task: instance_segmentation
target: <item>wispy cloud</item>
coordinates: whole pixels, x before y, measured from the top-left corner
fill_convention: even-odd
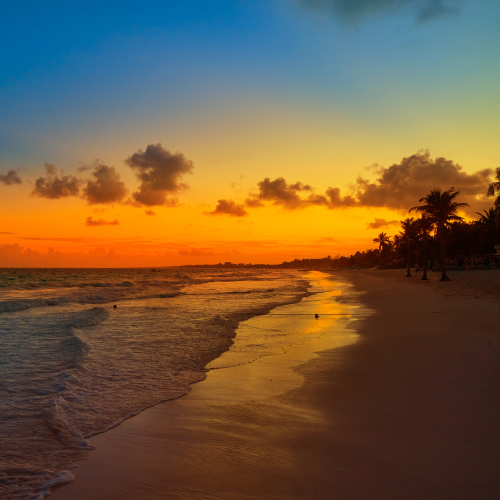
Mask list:
[[[11,169],[5,174],[0,174],[0,180],[3,184],[8,185],[20,184],[23,182],[22,181],[17,172],[17,171]]]
[[[101,218],[96,220],[91,217],[87,217],[85,224],[87,226],[95,227],[98,226],[114,226],[119,225],[119,220],[107,221]]]
[[[396,220],[388,221],[384,219],[377,218],[372,222],[367,224],[367,229],[377,229],[391,226],[392,225],[396,225],[400,224],[400,221]]]
[[[20,236],[16,238],[21,240],[36,241],[49,241],[64,242],[87,243],[91,243],[97,241],[101,241],[101,239],[98,240],[81,237],[74,237],[70,238],[64,237],[47,237],[25,236]]]
[[[463,4],[467,0],[298,0],[300,4],[314,10],[331,14],[340,21],[349,24],[358,24],[371,18],[379,16],[384,16],[398,14],[404,14],[413,18],[418,22],[426,22],[443,16],[452,15],[459,13]]]

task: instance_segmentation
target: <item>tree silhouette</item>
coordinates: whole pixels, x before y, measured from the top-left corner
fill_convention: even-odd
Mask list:
[[[497,229],[500,229],[500,167],[497,167],[495,174],[496,181],[489,184],[487,191],[487,196],[493,196],[496,194],[496,198],[494,202],[495,210],[496,217],[495,218]]]
[[[416,230],[415,223],[413,217],[401,221],[401,226],[403,230],[401,234],[401,239],[406,242],[407,248],[407,273],[406,277],[412,277],[410,270],[411,264],[410,266],[411,254],[411,244],[416,235],[415,228]]]
[[[462,208],[470,206],[466,203],[459,203],[454,201],[460,192],[454,190],[453,186],[450,190],[442,192],[439,188],[432,189],[429,194],[419,200],[423,205],[412,207],[409,212],[415,211],[425,214],[431,221],[437,225],[437,229],[440,246],[440,252],[442,272],[441,281],[451,281],[446,272],[446,227],[452,221],[463,221],[462,217],[457,215],[457,211]]]
[[[422,280],[427,280],[427,264],[428,258],[427,254],[428,244],[428,240],[429,234],[433,227],[434,223],[432,219],[424,213],[422,213],[421,218],[416,220],[414,224],[416,228],[416,232],[420,235],[422,239],[423,253],[423,271]]]
[[[474,232],[479,233],[479,241],[482,245],[485,241],[490,241],[494,244],[496,243],[498,238],[496,225],[498,212],[498,208],[492,207],[487,210],[484,210],[484,214],[477,212],[476,213],[480,218],[474,221],[473,221],[471,230]]]
[[[390,251],[391,247],[391,243],[390,238],[387,234],[388,233],[381,232],[378,236],[378,237],[373,239],[373,242],[379,244],[379,250],[383,253],[387,254],[390,261],[391,259]]]

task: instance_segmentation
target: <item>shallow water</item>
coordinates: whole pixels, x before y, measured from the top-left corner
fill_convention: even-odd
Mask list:
[[[66,470],[75,460],[83,458],[92,447],[87,441],[89,437],[112,427],[129,417],[154,404],[186,394],[191,383],[204,379],[206,365],[230,347],[239,321],[267,312],[279,305],[299,301],[307,292],[307,283],[296,271],[250,270],[223,271],[213,270],[12,270],[0,270],[0,490],[1,498],[43,498],[53,485],[71,481],[72,475]]]
[[[54,492],[54,497],[63,500],[105,499],[109,498],[134,499],[146,496],[150,499],[185,498],[296,498],[295,495],[278,496],[265,485],[274,475],[280,483],[289,483],[304,469],[299,465],[302,455],[296,441],[303,439],[302,433],[296,434],[297,425],[308,435],[308,431],[327,425],[331,416],[315,404],[305,403],[295,390],[304,384],[303,370],[297,368],[317,356],[318,352],[346,346],[359,340],[354,322],[370,314],[349,282],[322,272],[310,272],[305,275],[309,283],[310,294],[297,303],[277,306],[267,314],[251,317],[238,324],[235,341],[228,350],[207,365],[209,371],[206,379],[193,385],[188,395],[156,406],[125,422],[122,426],[90,440],[98,447],[87,460],[79,462],[75,482]],[[274,433],[288,437],[280,444],[274,440]],[[342,362],[342,354],[338,353],[337,362]],[[287,436],[289,426],[295,430]]]
[[[207,367],[210,371],[206,380],[194,386],[188,397],[181,400],[186,403],[205,401],[211,404],[232,404],[244,401],[273,397],[297,388],[302,385],[305,378],[294,369],[315,357],[318,352],[348,345],[359,341],[359,336],[351,326],[351,317],[370,314],[355,297],[350,283],[322,272],[309,272],[307,276],[311,295],[302,299],[299,303],[278,306],[267,314],[250,318],[238,324],[236,342],[219,357],[210,362]],[[346,296],[351,300],[345,303]]]

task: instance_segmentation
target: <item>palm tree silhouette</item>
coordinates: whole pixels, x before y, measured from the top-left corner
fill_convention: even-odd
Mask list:
[[[401,226],[403,230],[402,235],[402,240],[406,241],[407,247],[407,273],[406,277],[412,277],[410,270],[411,249],[411,245],[412,241],[415,236],[415,226],[413,216],[412,218],[408,218],[401,222]]]
[[[414,223],[416,227],[416,232],[422,236],[423,250],[423,271],[422,280],[428,280],[427,275],[427,243],[429,234],[433,227],[434,223],[431,218],[424,213],[422,213],[421,218],[416,220]]]
[[[390,251],[391,242],[389,236],[387,236],[387,233],[381,232],[378,236],[378,237],[373,239],[373,242],[379,244],[379,250],[383,253],[387,253],[390,261],[391,260]]]
[[[494,207],[496,217],[495,218],[497,229],[500,229],[500,167],[496,167],[495,177],[497,180],[489,184],[487,191],[487,196],[493,196],[496,194],[497,196],[494,202],[495,208]]]
[[[455,190],[453,186],[450,190],[442,192],[439,188],[434,188],[427,196],[418,200],[425,203],[423,205],[412,207],[409,212],[416,211],[425,214],[431,221],[437,225],[437,229],[440,245],[440,251],[442,272],[441,281],[451,281],[446,272],[446,227],[452,221],[463,221],[462,217],[456,215],[458,210],[464,207],[468,207],[468,203],[459,203],[454,201],[460,192]]]
[[[484,215],[477,211],[476,214],[480,217],[473,222],[473,226],[472,230],[479,233],[479,242],[482,243],[487,240],[491,240],[496,244],[498,236],[496,226],[498,214],[498,208],[492,207],[487,210],[484,210]]]

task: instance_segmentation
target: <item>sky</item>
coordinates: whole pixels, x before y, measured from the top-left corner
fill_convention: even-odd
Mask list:
[[[484,194],[494,169],[500,165],[500,29],[500,3],[494,0],[277,0],[93,1],[21,1],[2,6],[0,37],[0,266],[100,267],[157,266],[227,262],[278,263],[286,260],[351,254],[374,246],[372,240],[381,230],[394,235],[412,207],[434,187],[460,190],[459,201],[467,202],[466,219],[493,204]]]

